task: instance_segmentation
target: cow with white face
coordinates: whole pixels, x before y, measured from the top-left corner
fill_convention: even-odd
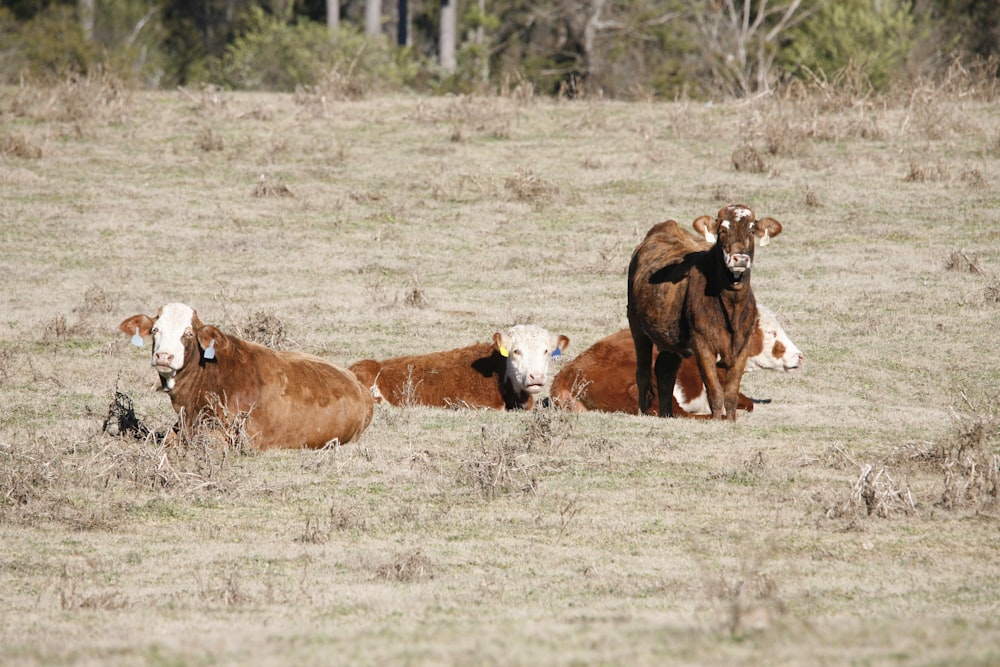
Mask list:
[[[119,325],[121,331],[132,336],[133,343],[141,347],[146,337],[153,337],[151,364],[159,374],[161,387],[170,397],[173,408],[181,416],[177,428],[194,426],[207,410],[224,423],[242,413],[247,415],[246,430],[252,441],[260,448],[322,447],[333,440],[344,444],[359,437],[371,421],[373,410],[372,396],[350,372],[317,357],[293,352],[276,351],[222,332],[215,326],[203,324],[194,309],[180,302],[161,306],[154,318],[141,314],[130,316]]]
[[[399,357],[378,361],[372,359],[360,361],[349,367],[362,383],[370,387],[377,400],[383,399],[395,405],[415,405],[477,407],[499,409],[529,409],[547,381],[550,358],[559,356],[569,343],[567,336],[554,334],[536,325],[516,325],[493,335],[493,343],[478,343],[467,347],[421,355]]]
[[[745,372],[756,370],[782,370],[787,372],[798,370],[804,362],[804,355],[787,334],[772,311],[758,302],[758,329],[761,343],[758,347],[756,332],[749,343],[750,349]]]
[[[168,392],[174,388],[176,374],[184,367],[186,356],[186,346],[193,337],[196,328],[200,328],[202,324],[198,319],[194,309],[182,303],[170,303],[161,307],[155,320],[148,318],[137,324],[132,340],[141,346],[141,331],[148,328],[153,340],[151,363],[160,376],[162,389]]]

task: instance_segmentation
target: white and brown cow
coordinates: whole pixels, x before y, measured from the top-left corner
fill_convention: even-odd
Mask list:
[[[475,344],[461,348],[427,354],[398,357],[380,361],[371,359],[358,362],[349,367],[364,384],[372,388],[377,400],[383,399],[395,405],[416,405],[508,409],[530,409],[536,396],[547,382],[550,357],[561,354],[570,341],[566,336],[554,334],[536,325],[516,325],[504,331],[495,333],[492,342]]]
[[[370,423],[373,413],[373,401],[370,393],[352,373],[317,357],[294,352],[276,351],[222,332],[214,326],[203,324],[194,309],[180,302],[161,306],[154,318],[140,313],[126,319],[120,324],[121,331],[132,336],[135,344],[142,347],[144,338],[153,336],[151,364],[159,375],[162,389],[170,396],[172,406],[179,415],[179,427],[196,423],[207,409],[224,422],[240,414],[247,414],[246,432],[259,448],[319,448],[334,440],[344,443],[357,439]]]
[[[631,335],[629,329],[624,329],[595,343],[563,367],[553,380],[551,391],[552,400],[557,405],[576,412],[594,411],[638,413],[638,393],[635,379],[636,359]],[[749,354],[745,373],[758,369],[793,371],[802,365],[804,356],[790,339],[772,312],[758,304],[758,323],[749,343]],[[710,415],[706,392],[695,360],[691,357],[682,359],[674,386],[673,407],[675,416],[688,417]],[[753,411],[753,401],[741,393],[736,407],[748,411]],[[646,414],[657,415],[655,401]],[[657,352],[654,348],[654,366]]]

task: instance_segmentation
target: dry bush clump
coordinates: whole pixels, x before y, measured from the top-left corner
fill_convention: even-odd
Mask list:
[[[494,499],[513,491],[533,492],[537,489],[536,464],[529,460],[527,445],[518,436],[504,432],[494,424],[482,426],[478,451],[473,454],[472,458],[461,463],[458,476],[458,483],[476,490],[484,499]]]
[[[760,557],[740,562],[739,572],[735,574],[720,574],[705,581],[705,588],[711,602],[719,611],[722,625],[731,637],[743,637],[750,633],[763,631],[770,627],[773,622],[786,613],[787,606],[780,596],[778,584],[774,577],[767,571]]]
[[[945,262],[945,269],[949,271],[954,271],[962,273],[970,273],[984,276],[985,272],[980,265],[977,256],[971,256],[962,250],[953,250]]]
[[[5,133],[0,139],[0,156],[7,157],[13,157],[27,159],[41,159],[43,150],[30,139],[23,134],[9,133]]]
[[[859,476],[847,497],[838,499],[826,509],[825,516],[830,519],[848,517],[854,525],[866,517],[874,516],[882,518],[888,518],[898,515],[908,515],[916,513],[916,505],[908,484],[896,482],[893,471],[883,462],[875,463],[859,463],[838,447],[839,454],[859,470]]]
[[[558,193],[557,186],[541,178],[528,169],[517,168],[512,176],[507,178],[504,182],[504,187],[513,197],[517,201],[529,203],[535,208],[541,208],[550,203]]]
[[[972,189],[978,191],[983,191],[987,189],[987,183],[985,178],[980,170],[976,168],[965,170],[960,175],[961,180],[965,183]]]
[[[257,311],[250,315],[242,322],[234,326],[234,334],[245,340],[257,343],[275,350],[287,350],[295,347],[294,343],[290,338],[285,324],[278,316],[262,311]]]
[[[952,409],[952,417],[957,431],[951,439],[941,443],[941,454],[945,485],[939,505],[947,509],[971,507],[978,512],[995,511],[1000,503],[1000,416],[993,404],[982,409],[974,404],[963,391],[962,398],[969,413],[963,415]]]
[[[375,569],[376,577],[388,581],[407,583],[429,580],[433,578],[433,564],[420,548],[399,553],[387,562],[378,565]]]
[[[1000,279],[993,278],[984,289],[984,299],[989,304],[1000,304]],[[0,381],[2,381],[2,372],[0,372]]]
[[[265,175],[261,174],[252,194],[256,198],[283,197],[289,197],[294,196],[290,188],[285,183],[269,183]]]
[[[750,173],[761,173],[765,172],[767,168],[763,159],[755,147],[748,143],[740,146],[734,150],[731,156],[732,165],[735,170]]]
[[[39,82],[26,82],[20,86],[11,107],[12,113],[42,121],[54,120],[68,122],[80,122],[92,120],[107,120],[114,123],[123,123],[131,111],[131,94],[124,81],[116,75],[105,70],[89,72],[85,75],[75,73],[54,85],[45,85]]]
[[[140,420],[135,413],[133,400],[126,394],[118,390],[116,385],[113,401],[109,404],[107,415],[102,425],[102,432],[115,436],[128,437],[139,440],[144,440],[152,433],[152,429]]]
[[[300,536],[294,539],[298,542],[316,544],[325,544],[334,533],[342,531],[355,531],[364,532],[369,530],[371,521],[367,508],[354,504],[333,504],[325,517],[306,515],[304,530]]]
[[[211,127],[204,127],[198,134],[195,140],[195,146],[200,150],[204,152],[222,151],[224,147],[224,142],[222,136],[214,131]]]
[[[950,177],[949,171],[946,166],[940,160],[932,164],[925,160],[919,158],[915,158],[910,160],[910,167],[908,173],[904,178],[904,182],[922,183],[925,182],[940,182],[947,181]]]

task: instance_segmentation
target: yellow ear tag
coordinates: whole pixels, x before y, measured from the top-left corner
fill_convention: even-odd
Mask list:
[[[505,347],[501,345],[499,349],[500,354],[504,357],[508,357],[509,356],[509,352],[508,351]]]

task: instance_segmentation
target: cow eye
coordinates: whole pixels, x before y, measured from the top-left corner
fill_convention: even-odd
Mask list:
[[[521,353],[520,349],[516,349],[511,353],[517,356],[521,356],[522,353]]]
[[[150,332],[154,334],[159,333],[159,331],[158,327],[153,327]]]

